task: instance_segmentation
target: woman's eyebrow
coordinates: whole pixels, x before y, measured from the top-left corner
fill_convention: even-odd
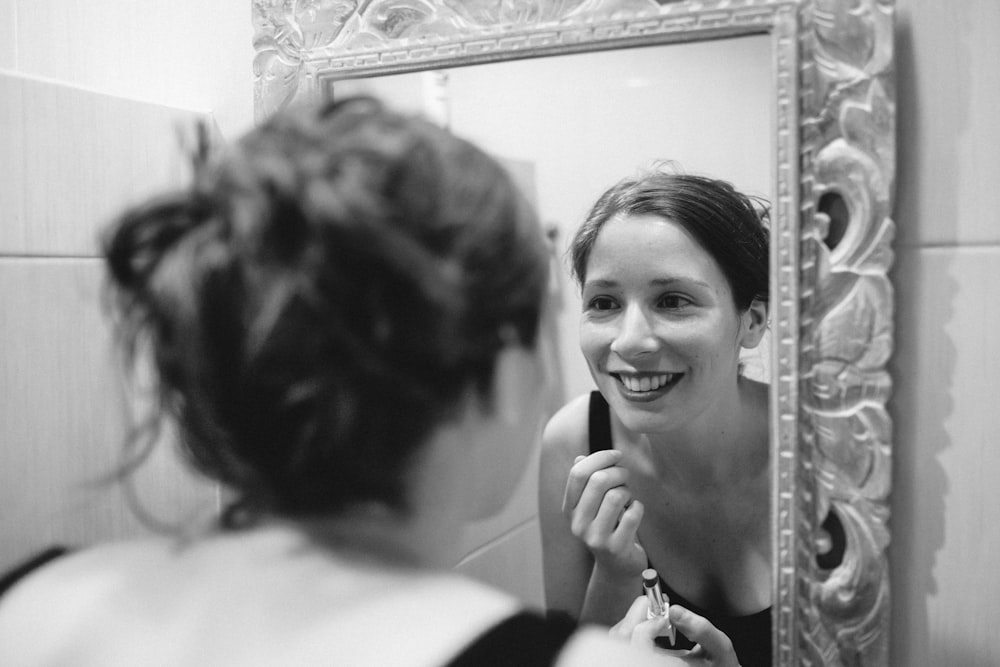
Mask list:
[[[649,281],[649,284],[655,287],[671,287],[677,284],[690,285],[696,285],[710,290],[714,290],[713,286],[709,283],[700,279],[689,276],[681,275],[661,278],[655,278]],[[587,280],[584,285],[584,289],[609,289],[619,287],[619,282],[615,280],[607,278],[598,278],[600,279]]]
[[[677,283],[692,284],[700,286],[709,289],[713,289],[712,285],[707,282],[697,278],[682,275],[680,276],[674,276],[667,278],[658,278],[650,281],[651,285],[664,287],[671,286]]]
[[[612,288],[617,287],[619,283],[617,281],[610,279],[595,279],[593,280],[587,280],[584,284],[584,288]]]

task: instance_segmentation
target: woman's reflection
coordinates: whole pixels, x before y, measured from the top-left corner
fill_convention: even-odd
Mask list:
[[[731,638],[743,666],[770,665],[771,560],[770,555],[768,386],[741,375],[740,350],[758,346],[767,328],[769,271],[766,217],[758,203],[721,180],[656,171],[617,184],[601,196],[571,242],[572,271],[582,290],[581,347],[599,391],[573,399],[552,418],[544,433],[540,491],[546,597],[549,608],[566,610],[586,621],[610,624],[620,619],[640,590],[642,570],[655,567],[670,601],[707,617]]]

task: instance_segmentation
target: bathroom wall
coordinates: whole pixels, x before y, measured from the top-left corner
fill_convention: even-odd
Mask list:
[[[128,406],[110,349],[109,331],[100,304],[102,268],[96,257],[98,228],[117,210],[153,190],[180,183],[187,173],[177,137],[197,119],[207,120],[224,139],[252,123],[251,39],[250,4],[215,0],[180,0],[168,3],[135,3],[124,0],[37,2],[25,0],[0,0],[0,398],[0,569],[52,542],[77,545],[149,532],[130,509],[129,489],[107,479],[120,462]],[[159,448],[134,480],[138,504],[156,521],[171,523],[216,511],[216,489],[192,476],[165,448]]]
[[[891,363],[896,389],[890,407],[895,423],[894,478],[890,554],[892,585],[892,665],[930,667],[941,665],[983,666],[1000,664],[1000,571],[995,560],[1000,551],[1000,370],[1000,131],[997,112],[1000,107],[1000,6],[993,0],[897,0],[898,155],[896,267],[892,274],[896,290],[896,352]]]

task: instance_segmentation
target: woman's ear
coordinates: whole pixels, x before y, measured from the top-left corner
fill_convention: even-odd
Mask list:
[[[767,329],[768,323],[768,303],[758,299],[754,299],[746,311],[742,314],[741,319],[742,335],[740,343],[743,348],[751,349],[757,347],[760,343]]]

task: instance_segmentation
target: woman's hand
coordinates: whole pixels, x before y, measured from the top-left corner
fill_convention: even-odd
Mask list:
[[[739,667],[739,662],[729,637],[704,618],[678,605],[671,605],[669,612],[670,621],[697,645],[689,651],[670,651],[670,653],[682,658],[687,665],[698,667]]]
[[[638,597],[632,604],[625,617],[609,630],[610,635],[629,642],[633,645],[649,649],[679,659],[682,664],[692,667],[740,667],[730,639],[706,619],[678,605],[672,605],[669,610],[669,621],[697,645],[692,650],[667,650],[656,648],[655,639],[668,633],[669,624],[666,617],[647,618],[648,603],[645,597]]]
[[[667,616],[657,616],[652,619],[648,619],[647,615],[649,607],[647,600],[643,595],[634,600],[625,616],[608,631],[610,635],[627,641],[634,645],[651,649],[655,649],[655,639],[660,636],[665,636],[669,628],[669,622]]]
[[[614,450],[605,450],[586,456],[577,457],[570,470],[564,496],[562,510],[568,517],[572,533],[585,544],[593,556],[598,569],[603,576],[623,580],[638,576],[647,566],[646,552],[637,542],[637,532],[644,510],[640,501],[634,499],[627,486],[629,471],[619,465],[622,453]]]

